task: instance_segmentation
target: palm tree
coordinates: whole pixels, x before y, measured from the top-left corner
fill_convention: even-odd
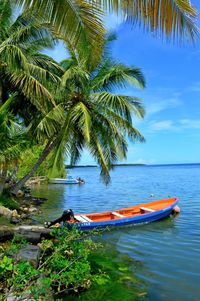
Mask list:
[[[49,110],[55,107],[55,102],[52,94],[49,90],[49,86],[60,82],[60,75],[62,71],[58,64],[51,58],[41,53],[44,48],[52,48],[54,45],[54,39],[51,32],[47,27],[48,24],[43,25],[29,13],[20,15],[15,19],[13,15],[13,8],[10,1],[6,0],[0,0],[0,20],[1,24],[0,31],[0,110],[8,100],[13,97],[14,101],[9,104],[9,113],[7,110],[8,123],[11,124],[13,117],[17,115],[20,120],[31,129],[30,123],[38,119],[42,115],[46,115]],[[10,130],[8,135],[4,135],[2,130],[4,137],[1,143],[4,148],[1,153],[1,162],[4,166],[3,177],[6,173],[6,165],[2,163],[4,158],[8,158],[8,153],[10,148],[9,144]],[[13,133],[12,137],[16,138],[16,144],[15,151],[17,148],[18,137],[13,123],[12,129]],[[4,117],[2,126],[7,129]],[[32,136],[33,141],[36,138]],[[58,115],[58,110],[55,109]]]
[[[62,36],[67,38],[74,45],[87,39],[87,45],[93,45],[96,51],[98,51],[99,45],[102,42],[101,11],[112,12],[119,14],[124,17],[124,20],[131,21],[133,25],[138,24],[145,29],[158,34],[164,36],[168,39],[172,39],[175,41],[181,41],[186,39],[190,40],[194,40],[199,31],[196,24],[197,18],[197,12],[189,0],[134,0],[130,1],[124,0],[95,0],[91,2],[90,0],[69,0],[56,1],[36,0],[15,0],[14,2],[20,5],[23,5],[25,10],[30,10],[38,15],[44,16],[56,29]]]
[[[139,98],[129,96],[114,94],[111,90],[118,88],[126,87],[128,85],[136,85],[142,88],[145,86],[145,82],[144,77],[140,69],[133,67],[129,67],[115,62],[109,58],[105,59],[105,57],[95,70],[87,65],[88,60],[79,58],[73,52],[71,58],[60,63],[65,71],[61,79],[61,83],[56,96],[57,102],[57,106],[54,110],[62,106],[63,112],[63,119],[58,118],[58,123],[53,122],[49,122],[51,111],[37,124],[37,134],[39,139],[46,139],[47,143],[42,154],[29,173],[14,186],[12,192],[16,193],[33,174],[38,167],[46,158],[50,154],[50,159],[52,163],[52,171],[59,170],[63,161],[65,156],[71,159],[71,164],[76,164],[80,157],[83,148],[87,148],[100,165],[101,169],[101,174],[105,182],[108,183],[110,179],[109,172],[112,167],[113,163],[120,159],[126,158],[127,148],[127,138],[133,141],[144,141],[143,135],[132,125],[132,113],[142,119],[144,115],[144,109]]]

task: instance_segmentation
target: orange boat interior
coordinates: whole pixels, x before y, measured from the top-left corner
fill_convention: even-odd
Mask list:
[[[116,210],[99,213],[81,214],[75,215],[75,220],[70,221],[71,223],[84,222],[101,222],[109,220],[113,220],[118,219],[131,217],[139,215],[153,213],[153,212],[161,210],[170,206],[173,205],[176,200],[176,198],[169,198],[167,199],[159,200],[147,203],[145,203],[130,207]]]

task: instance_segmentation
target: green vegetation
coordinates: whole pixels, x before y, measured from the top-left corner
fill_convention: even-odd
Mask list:
[[[38,267],[36,268],[28,262],[15,260],[17,254],[20,249],[26,245],[25,241],[16,236],[10,244],[3,248],[1,246],[2,252],[0,258],[0,290],[3,301],[11,287],[15,295],[21,296],[25,291],[29,298],[33,298],[36,300],[46,300],[47,295],[54,296],[55,300],[65,300],[66,295],[68,300],[75,300],[80,293],[81,300],[92,300],[90,295],[95,293],[97,300],[118,300],[119,296],[124,296],[127,300],[138,300],[138,297],[144,294],[144,290],[141,282],[139,282],[130,269],[134,262],[127,256],[123,256],[105,246],[93,242],[87,238],[88,234],[75,231],[69,232],[66,230],[55,230],[53,240],[44,240],[39,244],[42,251]],[[91,290],[86,290],[91,287]]]
[[[30,170],[35,162],[38,160],[41,155],[43,148],[44,147],[40,145],[36,145],[24,151],[20,157],[19,166],[17,174],[16,173],[17,178],[21,178],[25,176]],[[44,176],[48,177],[51,164],[47,157],[47,159],[38,167],[38,168],[33,175],[34,176]],[[63,160],[60,165],[61,165],[61,167],[58,174],[54,174],[53,176],[56,177],[60,177],[65,178],[66,176],[66,172],[64,163],[62,167]]]
[[[2,227],[7,226],[12,228],[13,226],[10,222],[10,220],[6,217],[2,216],[0,216],[0,227],[4,226]],[[0,253],[1,251],[1,244],[0,246]]]
[[[26,261],[17,261],[13,259],[21,247],[24,246],[24,242],[14,239],[11,243],[2,253],[0,261],[0,282],[1,294],[5,299],[10,287],[14,291],[16,295],[21,296],[24,292],[28,293],[30,299],[32,297],[36,300],[45,300],[48,293],[58,298],[60,294],[76,293],[90,287],[92,280],[95,281],[96,274],[92,275],[91,267],[88,258],[89,254],[98,246],[91,241],[85,238],[86,235],[76,231],[70,232],[62,230],[55,230],[53,240],[43,240],[40,245],[42,251],[38,267],[36,268]]]
[[[13,198],[11,197],[9,193],[7,193],[4,189],[4,191],[1,196],[0,201],[0,205],[2,205],[12,210],[17,209],[19,209],[19,205],[17,201]]]
[[[107,300],[115,301],[122,300],[131,301],[142,300],[147,296],[145,285],[142,281],[137,278],[134,271],[142,264],[137,262],[137,263],[125,254],[121,254],[114,249],[109,245],[103,245],[103,249],[92,252],[89,258],[92,270],[97,274],[101,271],[100,277],[96,276],[97,280],[92,283],[91,289],[86,291],[76,298],[74,297],[68,297],[64,300],[74,301],[78,300],[83,301],[90,301],[94,300],[94,295],[96,301]]]

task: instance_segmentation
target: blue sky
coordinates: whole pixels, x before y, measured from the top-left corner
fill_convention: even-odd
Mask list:
[[[108,16],[107,23],[108,28],[116,31],[118,39],[113,42],[111,50],[113,58],[128,65],[134,65],[141,68],[145,76],[147,84],[146,88],[141,91],[135,88],[128,88],[119,92],[128,95],[133,95],[142,98],[146,111],[146,115],[144,120],[134,120],[134,124],[141,132],[145,136],[146,142],[142,144],[136,143],[137,144],[129,143],[129,149],[126,163],[166,164],[169,163],[191,163],[200,162],[200,59],[200,41],[193,45],[178,46],[162,40],[144,32],[136,27],[132,28],[129,24],[124,24],[114,16]],[[60,46],[51,53],[58,61],[65,57],[65,50]],[[94,161],[87,152],[84,152],[80,164],[92,164]],[[191,1],[200,9],[200,6],[197,1]]]

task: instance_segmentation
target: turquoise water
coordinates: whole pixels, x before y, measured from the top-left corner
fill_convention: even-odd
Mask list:
[[[136,271],[138,277],[146,283],[148,294],[146,300],[151,301],[200,301],[200,255],[200,165],[177,165],[175,166],[154,166],[132,167],[117,167],[111,172],[112,183],[107,187],[99,180],[99,168],[77,168],[69,171],[71,176],[79,176],[87,181],[85,185],[60,185],[38,186],[33,191],[35,195],[48,197],[48,201],[43,204],[44,214],[37,218],[41,221],[58,217],[64,209],[71,208],[77,213],[83,213],[97,211],[101,211],[123,207],[127,207],[135,204],[173,196],[179,197],[180,202],[181,214],[175,218],[171,218],[151,224],[113,230],[105,234],[103,238],[121,253],[127,254],[132,258],[143,263]]]

